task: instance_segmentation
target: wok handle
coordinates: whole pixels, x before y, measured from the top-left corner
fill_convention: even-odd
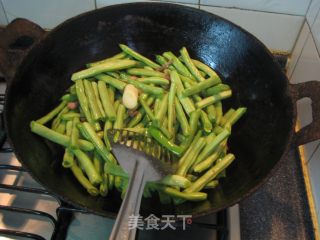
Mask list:
[[[1,33],[0,44],[0,70],[4,75],[7,81],[10,81],[13,77],[15,73],[18,66],[26,54],[31,48],[37,42],[45,35],[45,31],[41,27],[34,23],[22,18],[17,18],[10,23],[3,29]]]
[[[145,184],[144,175],[144,167],[142,163],[137,160],[135,163],[134,169],[130,178],[129,184],[128,185],[126,194],[118,214],[110,236],[108,240],[134,240],[136,235],[137,223],[141,222],[141,220],[138,220],[141,201]],[[132,225],[130,228],[130,224]]]
[[[310,81],[306,82],[297,84],[291,84],[291,91],[293,98],[295,102],[302,98],[307,97],[312,100],[312,116],[313,120],[310,124],[297,131],[294,137],[294,142],[297,146],[302,145],[315,140],[320,139],[320,81]]]

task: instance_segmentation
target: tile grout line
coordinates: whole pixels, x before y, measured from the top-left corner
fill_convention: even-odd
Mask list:
[[[7,24],[9,23],[9,18],[8,20],[7,12],[6,12],[4,7],[3,0],[1,0],[0,3],[1,7],[3,10],[5,18],[6,18]]]
[[[94,0],[94,8],[97,9],[97,0]]]
[[[316,147],[314,151],[312,153],[309,159],[307,160],[307,164],[309,164],[309,163],[315,154],[318,149],[320,149],[320,142]]]
[[[289,80],[290,81],[293,75],[295,70],[296,70],[297,64],[300,59],[304,49],[307,43],[308,38],[311,33],[312,36],[311,32],[311,28],[310,28],[308,23],[305,19],[305,21],[303,25],[306,23],[309,30],[307,34],[307,36],[304,42],[300,52],[297,58],[297,60],[294,66],[293,67],[291,74],[291,76],[288,76]],[[300,33],[299,31],[299,37],[302,30],[303,27],[302,26]],[[298,40],[297,40],[294,46],[295,46]]]

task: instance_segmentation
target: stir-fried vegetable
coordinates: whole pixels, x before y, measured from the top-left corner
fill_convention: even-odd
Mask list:
[[[61,165],[71,170],[75,177],[87,192],[93,196],[106,196],[115,190],[120,191],[122,198],[127,188],[129,176],[118,164],[113,154],[107,133],[109,129],[122,129],[147,135],[177,156],[175,174],[166,176],[160,181],[147,183],[143,197],[151,197],[153,192],[158,192],[160,200],[164,204],[169,203],[180,204],[186,201],[201,201],[207,199],[206,189],[213,189],[219,186],[219,178],[226,176],[225,169],[236,159],[232,153],[228,153],[227,143],[233,126],[246,111],[246,107],[233,108],[223,111],[222,100],[231,97],[232,91],[212,68],[201,62],[191,58],[186,48],[181,48],[180,57],[169,51],[156,56],[156,63],[125,45],[119,44],[122,52],[106,59],[87,64],[87,68],[73,74],[70,79],[75,82],[60,99],[60,104],[47,114],[30,124],[31,131],[65,148]]]

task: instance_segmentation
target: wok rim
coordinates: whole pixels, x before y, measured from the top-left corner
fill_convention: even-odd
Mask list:
[[[229,20],[212,13],[199,9],[183,5],[169,3],[147,2],[136,2],[132,3],[128,3],[112,5],[85,12],[70,18],[64,21],[51,30],[32,46],[24,55],[22,60],[17,67],[14,76],[11,81],[7,82],[7,86],[5,94],[4,115],[5,130],[7,135],[7,139],[17,159],[33,178],[51,194],[55,197],[62,206],[62,201],[78,208],[97,215],[114,219],[116,218],[117,214],[112,212],[102,210],[98,211],[70,199],[66,196],[58,194],[45,184],[42,183],[42,180],[35,176],[25,164],[28,160],[25,161],[24,157],[17,149],[12,140],[9,128],[10,123],[8,120],[8,102],[10,101],[9,96],[14,82],[16,82],[19,77],[22,67],[35,52],[35,50],[41,48],[44,43],[48,39],[53,38],[55,33],[71,22],[76,21],[82,18],[101,11],[102,12],[108,10],[110,11],[115,8],[138,5],[162,5],[163,7],[178,8],[183,8],[189,11],[193,11],[197,13],[215,17],[234,26],[252,39],[263,48],[266,53],[270,56],[270,60],[272,60],[273,56],[267,47],[253,35],[246,30]],[[292,107],[292,115],[290,132],[287,134],[287,138],[285,146],[280,158],[261,181],[240,197],[239,197],[234,200],[222,205],[221,207],[204,211],[200,211],[195,214],[192,214],[192,218],[197,218],[213,214],[239,203],[254,193],[268,181],[280,167],[281,163],[285,160],[288,153],[292,146],[295,133],[294,127],[295,128],[297,113],[296,104],[290,89],[290,85],[288,78],[281,69],[279,65],[274,62],[275,70],[279,71],[285,77],[287,94],[290,99],[290,104]]]

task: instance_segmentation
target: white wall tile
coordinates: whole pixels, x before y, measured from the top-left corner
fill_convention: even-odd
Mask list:
[[[312,0],[308,9],[306,17],[308,22],[310,26],[312,26],[317,15],[320,9],[320,0]]]
[[[238,8],[243,9],[248,9],[262,11],[270,12],[281,13],[304,16],[306,14],[309,4],[311,0],[200,0],[200,4],[222,7]]]
[[[197,4],[200,2],[197,0],[161,0],[160,1],[167,2],[180,3],[193,4]]]
[[[292,83],[297,83],[304,82],[312,80],[316,80],[320,81],[320,58],[316,48],[315,43],[311,34],[308,34],[307,40],[305,45],[302,51],[302,53],[297,63],[291,78],[290,81]]]
[[[320,173],[319,175],[320,169],[320,147],[318,147],[317,150],[310,161],[308,165],[311,183],[312,190],[317,212],[319,213],[320,211]],[[318,221],[320,224],[320,216],[318,213],[317,218],[318,216]]]
[[[7,24],[7,20],[3,6],[1,0],[0,3],[0,25],[5,25]]]
[[[308,37],[311,31],[309,26],[307,22],[304,22],[303,26],[300,32],[297,40],[294,47],[289,60],[288,65],[287,71],[287,75],[289,79],[291,78],[294,70],[296,66],[298,60],[306,43]]]
[[[47,0],[2,0],[9,22],[18,17],[26,18],[37,23],[44,28],[52,28],[67,19],[74,16],[87,11],[95,9],[95,0],[53,0],[55,1]]]
[[[317,47],[319,53],[320,51],[320,11],[319,11],[315,20],[312,26],[311,30],[315,40]]]
[[[242,27],[257,37],[261,41],[270,49],[291,52],[297,38],[302,25],[304,21],[304,17],[300,16],[296,16],[280,14],[268,13],[245,10],[213,7],[204,6],[200,6],[200,9],[214,13],[227,19]]]

